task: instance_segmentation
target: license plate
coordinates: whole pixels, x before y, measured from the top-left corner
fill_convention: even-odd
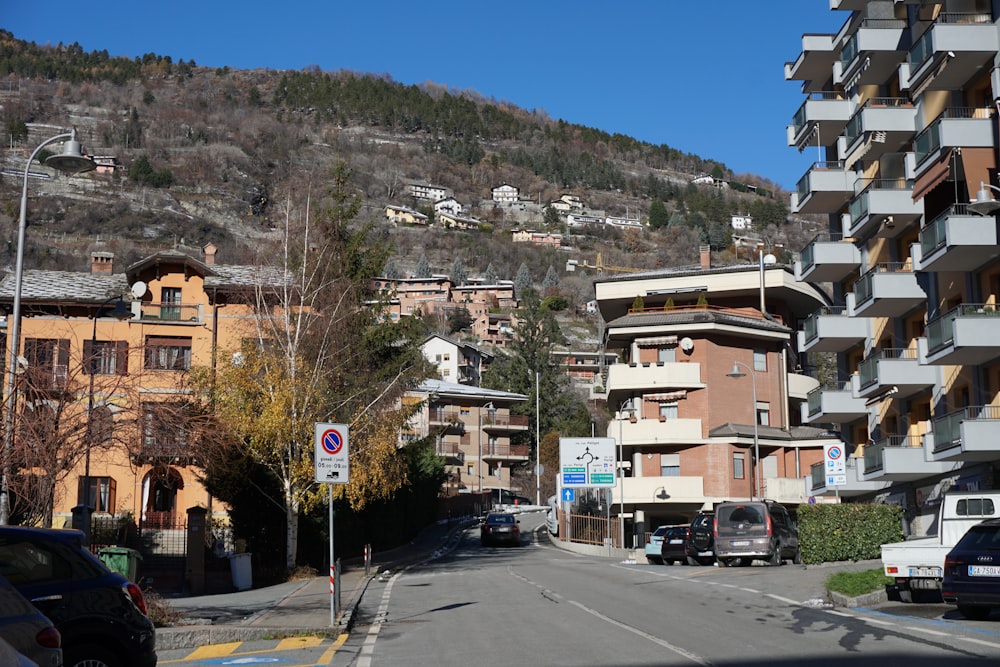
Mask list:
[[[909,577],[941,577],[942,573],[941,568],[931,567],[918,567],[914,568],[909,568]]]
[[[739,541],[733,541],[731,542],[731,546],[736,547],[744,546],[748,546],[752,543],[748,540],[741,540]]]
[[[697,554],[699,557],[704,556],[711,556],[715,555],[713,551],[706,551],[702,552],[698,552]]]
[[[682,544],[683,542],[683,540],[679,539],[671,539],[670,541],[669,539],[669,544]]]
[[[1000,576],[1000,566],[991,566],[972,565],[968,566],[968,576],[978,576],[995,577]]]

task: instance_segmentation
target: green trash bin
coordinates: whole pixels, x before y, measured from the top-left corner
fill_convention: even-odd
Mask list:
[[[141,554],[136,550],[124,547],[105,547],[99,551],[98,556],[101,561],[112,571],[121,574],[134,583],[137,577],[138,563],[141,558]]]

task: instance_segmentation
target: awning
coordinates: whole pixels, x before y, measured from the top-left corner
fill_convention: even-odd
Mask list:
[[[637,346],[644,347],[649,347],[665,345],[678,345],[678,338],[675,334],[669,336],[638,338],[634,341]]]
[[[951,172],[952,149],[949,149],[915,181],[912,193],[913,202],[921,199],[929,192],[943,181],[947,179]]]
[[[678,390],[678,391],[650,394],[644,395],[644,400],[650,402],[655,402],[674,401],[686,398],[687,390]]]

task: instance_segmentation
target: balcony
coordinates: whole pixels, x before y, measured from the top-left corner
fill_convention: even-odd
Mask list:
[[[837,58],[835,50],[835,35],[829,34],[804,34],[802,38],[802,50],[794,62],[785,62],[784,73],[786,81],[803,81],[807,89],[810,82],[821,84],[829,78],[833,65]]]
[[[845,97],[843,92],[829,91],[821,91],[808,94],[806,99],[793,116],[793,123],[786,128],[788,144],[802,150],[816,137],[837,137],[842,133],[853,111],[853,103]]]
[[[916,170],[915,174],[918,178],[928,168],[946,156],[948,150],[955,148],[993,148],[993,122],[990,108],[966,107],[947,108],[925,129],[915,137],[913,147]]]
[[[648,419],[642,418],[632,422],[628,420],[612,420],[608,426],[608,436],[618,440],[621,436],[621,445],[626,446],[635,446],[669,444],[683,444],[700,443],[704,441],[701,419],[667,419],[662,422],[657,418]]]
[[[961,89],[965,84],[991,63],[995,54],[1000,48],[996,28],[989,11],[983,12],[946,12],[940,14],[909,51],[902,79],[908,78],[907,86],[915,96],[934,90],[949,91]]]
[[[841,497],[849,497],[861,495],[877,491],[886,487],[891,483],[887,481],[865,481],[860,478],[860,470],[864,468],[857,463],[864,460],[850,455],[846,461],[846,483],[841,485],[832,484],[827,477],[824,463],[817,463],[810,467],[810,491],[812,495],[831,495],[835,494]]]
[[[809,392],[819,387],[819,381],[814,377],[801,373],[789,372],[787,376],[788,399],[801,401],[806,400]]]
[[[839,282],[860,271],[861,254],[859,248],[851,241],[844,241],[842,235],[826,232],[815,236],[801,252],[801,258],[795,264],[795,280],[813,282]]]
[[[482,460],[487,461],[516,462],[525,462],[529,460],[529,445],[515,445],[496,443],[489,444],[485,442],[482,447]]]
[[[646,390],[683,389],[694,389],[706,387],[701,378],[701,364],[696,362],[646,362],[634,364],[618,363],[608,366],[608,391],[615,394],[622,392],[628,395]],[[617,397],[609,394],[608,402],[614,402]]]
[[[838,138],[839,157],[845,161],[847,167],[851,168],[862,158],[869,163],[877,160],[885,155],[899,152],[912,141],[916,116],[916,111],[909,98],[883,97],[869,98],[848,122],[842,136]]]
[[[864,342],[870,334],[870,319],[866,317],[853,317],[848,314],[846,306],[825,306],[811,314],[804,320],[802,330],[798,332],[798,352],[842,352]]]
[[[144,323],[151,324],[159,323],[174,324],[199,325],[205,323],[202,304],[186,305],[171,303],[162,303],[142,302],[139,319]]]
[[[143,441],[138,451],[133,451],[130,455],[130,459],[133,465],[152,465],[167,464],[181,466],[200,465],[200,461],[191,451],[186,442],[181,439],[173,438],[157,440],[157,438],[150,436],[144,436]]]
[[[841,52],[839,62],[834,65],[834,82],[843,84],[846,89],[859,85],[878,85],[884,83],[898,68],[900,63],[905,60],[906,54],[903,48],[903,37],[906,27],[906,21],[898,19],[875,19],[869,18],[862,21]]]
[[[797,183],[796,192],[792,193],[790,199],[790,208],[793,213],[810,214],[822,214],[840,210],[853,198],[856,176],[853,170],[847,170],[843,161],[834,162],[815,162]]]
[[[935,385],[938,375],[938,368],[921,364],[917,350],[912,348],[886,348],[877,351],[858,365],[858,384],[856,388],[856,396],[866,399],[872,399],[891,394],[899,398],[905,398]]]
[[[465,432],[465,426],[462,419],[460,408],[456,407],[440,407],[428,409],[428,423],[430,427],[444,429],[444,433],[449,434],[460,434]]]
[[[975,366],[988,363],[1000,357],[1000,315],[995,304],[961,304],[943,315],[928,322],[925,329],[926,343],[924,363],[934,365],[966,365]]]
[[[700,476],[670,476],[666,477],[625,477],[612,488],[612,504],[621,503],[624,495],[624,502],[630,504],[643,504],[664,502],[671,503],[703,503],[706,499],[704,492],[704,479]]]
[[[918,307],[925,305],[927,298],[925,293],[918,283],[916,274],[908,263],[897,262],[876,264],[856,281],[848,300],[849,311],[852,316],[877,317],[900,317]]]
[[[926,435],[925,442],[930,459],[936,461],[993,461],[1000,457],[1000,441],[997,437],[997,433],[1000,428],[1000,406],[989,405],[983,406],[968,407],[938,418],[933,421],[932,432]]]
[[[465,454],[461,450],[459,443],[449,442],[437,442],[435,450],[438,455],[444,458],[446,465],[463,465],[465,461]]]
[[[516,432],[527,431],[530,426],[530,420],[528,415],[484,414],[482,417],[482,427],[484,431],[491,432]]]
[[[867,416],[867,409],[864,398],[855,397],[851,380],[843,382],[824,384],[808,394],[806,401],[801,407],[801,418],[803,423],[808,424],[837,423],[848,423]]]
[[[931,462],[926,459],[922,436],[914,435],[891,435],[873,444],[867,445],[864,449],[864,457],[863,480],[868,481],[890,481],[894,482],[918,480],[936,474],[942,474],[960,467],[961,463],[943,462]]]
[[[919,245],[915,245],[916,251],[912,252],[915,270],[929,272],[958,271],[973,271],[1000,255],[1000,240],[997,233],[996,217],[977,215],[969,211],[966,204],[954,204],[921,229],[919,235]]]
[[[913,182],[905,179],[871,179],[857,182],[860,192],[851,202],[848,209],[848,221],[845,227],[846,234],[851,237],[859,237],[867,235],[871,231],[877,229],[880,237],[893,237],[905,230],[909,224],[919,219],[923,214],[924,209],[923,200],[913,201]]]

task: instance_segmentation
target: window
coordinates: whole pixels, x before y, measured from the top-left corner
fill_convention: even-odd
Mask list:
[[[181,288],[163,287],[161,294],[161,309],[160,318],[164,320],[179,320],[181,317]]]
[[[958,501],[955,513],[959,516],[993,516],[995,512],[994,506],[992,500],[988,498],[975,498],[971,499],[963,499]]]
[[[734,479],[745,479],[745,454],[742,452],[733,452],[733,475]]]
[[[767,372],[766,351],[762,349],[755,349],[753,352],[753,363],[754,371],[758,371]]]
[[[26,376],[31,386],[35,389],[62,389],[66,387],[68,373],[69,355],[69,339],[48,339],[26,338],[24,342],[24,349],[23,356],[27,363],[26,368]]]
[[[187,456],[186,447],[187,411],[183,403],[143,403],[143,445],[147,455],[154,458],[173,458],[179,456]]]
[[[90,476],[89,481],[89,494],[84,493],[87,478],[82,476],[78,480],[78,504],[84,504],[85,497],[95,512],[112,513],[116,512],[116,481],[110,477],[98,477]]]
[[[657,362],[676,362],[676,347],[670,347],[662,347],[658,348],[658,355]]]
[[[84,359],[83,370],[84,374],[107,375],[125,375],[127,371],[127,360],[128,346],[126,341],[102,341],[84,340]]]
[[[671,477],[680,476],[680,459],[679,454],[660,454],[660,476],[667,477]]]
[[[769,404],[765,402],[757,402],[756,406],[757,422],[759,425],[766,426],[770,426],[770,417]]]
[[[675,401],[670,403],[661,403],[659,406],[659,414],[662,419],[678,419],[678,405]]]
[[[191,337],[155,337],[151,336],[146,338],[145,363],[145,368],[152,370],[188,370],[191,366]]]

